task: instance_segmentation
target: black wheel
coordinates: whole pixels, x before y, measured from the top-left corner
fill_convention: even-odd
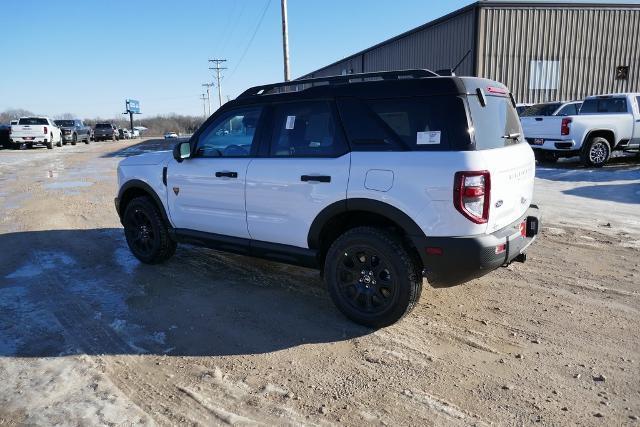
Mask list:
[[[325,259],[325,277],[332,300],[341,312],[356,323],[371,327],[383,327],[393,324],[412,310],[419,298],[422,287],[422,278],[416,263],[406,248],[396,236],[384,230],[370,227],[358,227],[345,232],[331,246]]]
[[[29,149],[33,149],[33,145],[32,143],[28,143],[27,145],[26,143],[26,148]]]
[[[150,197],[142,196],[133,199],[127,206],[125,211],[123,220],[126,240],[130,249],[134,255],[141,261],[148,264],[154,264],[161,263],[169,259],[175,252],[177,245],[170,237],[166,226],[155,203]]]
[[[76,145],[77,143],[77,135],[75,132],[72,137],[72,141],[71,143],[72,145]]]
[[[86,136],[86,140],[85,138],[84,143],[88,145],[90,143],[90,139],[91,139],[89,134],[87,134]]]
[[[609,141],[605,138],[596,136],[589,139],[587,143],[582,147],[581,154],[581,160],[584,165],[588,167],[602,167],[609,160],[611,153],[611,147]]]
[[[49,142],[46,143],[47,150],[48,149],[53,149],[53,134],[50,134]],[[58,144],[61,144],[59,141]]]

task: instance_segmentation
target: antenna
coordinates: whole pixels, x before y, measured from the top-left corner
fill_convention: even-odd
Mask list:
[[[458,67],[462,64],[467,57],[472,51],[470,48],[462,58],[455,66],[451,71],[452,74],[456,71]]]

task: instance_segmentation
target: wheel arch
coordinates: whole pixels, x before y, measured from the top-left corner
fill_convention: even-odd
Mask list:
[[[163,220],[170,229],[171,227],[171,223],[166,212],[165,207],[156,191],[147,183],[138,179],[128,180],[125,184],[123,184],[118,193],[118,200],[117,211],[121,221],[128,203],[136,197],[143,196],[149,196],[153,199],[159,210]]]
[[[591,138],[596,137],[602,137],[608,140],[611,146],[612,151],[617,144],[616,135],[615,130],[606,128],[602,128],[600,129],[595,129],[591,130],[585,135],[582,146],[584,146]]]
[[[394,229],[402,235],[415,253],[419,260],[423,260],[418,250],[419,242],[425,238],[424,233],[417,223],[404,212],[398,208],[387,203],[372,199],[362,198],[356,198],[336,202],[324,208],[313,221],[308,234],[308,248],[317,250],[322,262],[330,244],[341,234],[351,228],[363,225],[371,225]]]

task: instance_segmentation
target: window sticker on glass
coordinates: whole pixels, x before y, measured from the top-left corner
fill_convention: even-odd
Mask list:
[[[422,132],[418,131],[417,134],[417,145],[433,145],[440,144],[441,135],[441,131],[428,131]]]
[[[296,116],[287,116],[286,123],[286,129],[289,130],[294,129]]]

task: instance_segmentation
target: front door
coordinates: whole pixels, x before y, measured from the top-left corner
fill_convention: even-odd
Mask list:
[[[245,200],[245,184],[247,167],[252,160],[256,142],[255,134],[262,107],[251,106],[230,111],[213,120],[192,144],[192,157],[181,162],[173,160],[168,167],[167,179],[168,193],[168,203],[170,214],[176,228],[186,229],[242,238],[249,238],[246,219]]]
[[[349,176],[350,158],[345,140],[337,121],[334,107],[330,101],[308,101],[273,105],[269,151],[262,157],[254,159],[248,167],[246,189],[247,219],[251,239],[306,248],[309,229],[316,216],[327,206],[338,201],[345,200]]]

